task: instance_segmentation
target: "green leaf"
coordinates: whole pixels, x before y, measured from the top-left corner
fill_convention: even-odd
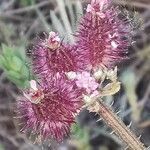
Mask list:
[[[0,67],[4,68],[4,65],[6,60],[5,59],[1,54],[0,57]]]
[[[27,65],[26,66],[26,61],[30,61],[26,58],[24,47],[20,46],[21,47],[13,47],[2,44],[2,54],[0,56],[0,66],[5,72],[9,80],[13,82],[15,84],[20,87],[28,87],[29,85],[29,81],[28,81],[30,78],[30,71]]]
[[[16,47],[12,50],[14,50],[13,53],[15,54],[12,54],[18,57],[22,60],[25,61],[26,57],[25,48],[21,46],[20,47]]]
[[[1,143],[0,146],[0,150],[4,150],[4,147]]]
[[[23,62],[19,57],[15,56],[13,56],[12,59],[12,63],[10,64],[10,68],[11,68],[16,71],[20,71],[23,64]]]
[[[8,71],[7,71],[6,75],[7,73],[7,75],[19,80],[21,78],[21,74],[18,72],[12,71],[14,70],[10,70]]]
[[[30,71],[28,67],[24,64],[21,69],[21,72],[20,72],[23,77],[28,80],[29,79]]]
[[[32,0],[20,0],[20,4],[23,6],[30,6],[32,4]]]
[[[72,135],[76,138],[78,139],[82,139],[86,137],[88,137],[88,132],[85,132],[86,129],[81,128],[78,124],[73,124],[71,128]]]
[[[12,50],[12,48],[7,46],[3,44],[2,43],[2,48],[3,54],[4,56],[9,58],[10,57],[13,55]]]
[[[21,87],[25,87],[25,83],[26,81],[19,79],[14,78],[13,76],[7,75],[8,79],[13,82],[16,86]]]

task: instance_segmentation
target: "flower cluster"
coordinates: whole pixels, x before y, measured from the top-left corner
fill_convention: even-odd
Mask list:
[[[89,100],[116,93],[120,89],[120,84],[117,80],[117,68],[109,70],[106,68],[112,68],[118,60],[125,58],[127,49],[130,43],[128,37],[131,31],[126,21],[120,19],[118,13],[118,9],[111,6],[110,0],[92,0],[88,6],[85,15],[81,18],[76,36],[76,43],[72,45],[64,43],[56,32],[51,32],[45,35],[44,39],[37,38],[32,51],[33,71],[35,75],[39,77],[38,85],[34,80],[30,81],[30,89],[25,90],[23,95],[18,103],[19,112],[25,125],[23,131],[31,132],[43,139],[52,138],[61,141],[68,134],[71,124],[75,122],[75,117],[83,106],[82,99],[87,102]],[[107,78],[111,82],[102,87],[102,82]]]

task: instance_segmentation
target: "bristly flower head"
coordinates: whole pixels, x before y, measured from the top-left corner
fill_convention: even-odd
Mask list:
[[[57,33],[53,32],[50,32],[49,35],[45,35],[44,39],[41,39],[39,38],[35,41],[34,46],[32,53],[33,61],[33,65],[34,73],[37,74],[43,75],[48,77],[49,75],[54,74],[58,72],[62,72],[75,71],[81,71],[85,69],[86,67],[86,61],[84,58],[85,53],[84,51],[80,51],[76,46],[72,46],[68,44],[64,43],[60,39]]]
[[[21,117],[22,121],[24,124],[22,131],[27,132],[31,132],[38,137],[39,137],[44,140],[47,139],[54,139],[58,141],[61,141],[68,133],[70,129],[71,124],[75,122],[75,116],[80,110],[82,106],[81,95],[82,95],[80,90],[78,89],[73,81],[69,80],[57,73],[51,80],[49,79],[45,79],[45,82],[41,85],[37,85],[35,81],[33,80],[30,82],[31,86],[31,88],[25,92],[24,97],[20,97],[20,99],[18,103],[19,114]]]
[[[90,5],[88,5],[86,14],[83,17],[80,22],[77,34],[76,35],[77,44],[78,48],[84,50],[82,51],[86,51],[86,55],[85,58],[89,60],[89,64],[93,65],[92,66],[92,67],[96,68],[100,66],[112,67],[113,66],[119,61],[125,58],[126,58],[127,49],[130,44],[131,29],[127,20],[120,18],[118,8],[114,8],[111,4],[109,0],[92,0]]]

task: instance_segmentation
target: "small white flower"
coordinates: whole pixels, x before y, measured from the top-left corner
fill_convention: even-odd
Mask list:
[[[86,12],[87,10],[87,12],[98,13],[102,13],[102,11],[104,7],[108,2],[108,0],[92,0],[91,3],[92,4],[88,4]],[[103,17],[103,16],[102,15],[102,17]]]
[[[37,88],[37,85],[35,80],[31,80],[30,83],[30,88],[28,92],[24,92],[23,95],[30,101],[35,104],[41,103],[40,102],[44,97],[43,91]]]
[[[72,80],[76,79],[77,74],[75,73],[77,72],[69,71],[71,72],[67,72],[66,74],[68,78],[68,79]]]
[[[97,89],[99,85],[96,81],[94,77],[92,77],[90,73],[85,71],[84,72],[77,74],[76,79],[76,85],[80,88],[84,88],[89,95],[91,93]]]
[[[93,8],[90,3],[89,5],[88,3],[86,11],[88,12],[92,12],[93,10]]]
[[[36,81],[35,80],[31,80],[30,83],[31,90],[32,88],[34,91],[39,90],[37,88]]]
[[[118,46],[118,45],[115,41],[113,41],[112,40],[111,45],[115,50]]]
[[[96,71],[96,73],[95,71],[93,75],[95,79],[99,80],[103,75],[103,71],[100,69]]]
[[[55,42],[60,42],[60,38],[59,38],[58,34],[52,31],[48,33],[50,34],[49,35],[48,39],[50,39],[54,42],[57,41]]]
[[[45,46],[51,49],[51,50],[55,50],[56,49],[60,46],[60,42],[61,40],[58,35],[58,34],[52,31],[50,33],[49,31],[49,36],[48,37],[43,44]]]

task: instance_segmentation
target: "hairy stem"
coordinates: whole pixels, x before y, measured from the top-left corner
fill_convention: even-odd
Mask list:
[[[134,150],[142,150],[146,149],[143,144],[139,140],[130,130],[112,110],[101,101],[98,101],[99,107],[98,111],[97,112],[102,118],[105,122],[106,123],[110,126],[115,133],[117,135],[128,145],[129,149]]]

